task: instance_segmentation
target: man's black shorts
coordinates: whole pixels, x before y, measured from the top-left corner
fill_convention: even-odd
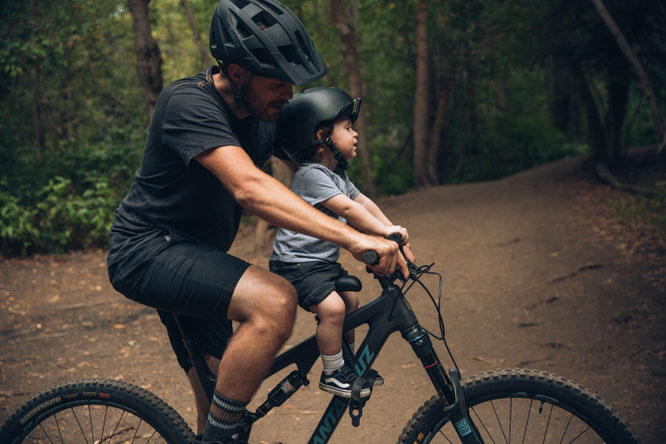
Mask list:
[[[289,263],[278,261],[269,261],[269,270],[287,279],[295,288],[297,292],[299,305],[306,310],[324,300],[331,292],[335,290],[335,281],[340,277],[348,275],[348,272],[338,263],[319,261],[314,261],[295,263]]]
[[[213,247],[201,244],[172,230],[153,239],[142,250],[136,250],[123,260],[109,266],[109,275],[114,288],[132,300],[156,308],[167,331],[173,349],[182,368],[187,372],[192,365],[172,313],[179,314],[187,328],[195,337],[202,352],[220,358],[232,334],[232,323],[227,318],[227,310],[236,285],[250,264]]]

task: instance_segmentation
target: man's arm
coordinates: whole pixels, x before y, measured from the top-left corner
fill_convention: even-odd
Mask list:
[[[307,203],[274,178],[258,169],[244,150],[237,146],[226,146],[208,150],[196,157],[197,161],[214,174],[225,186],[239,204],[258,216],[277,226],[305,234],[334,243],[350,251],[357,260],[362,260],[363,251],[372,250],[378,253],[381,262],[372,268],[380,274],[392,273],[396,264],[401,265],[401,270],[406,270],[404,259],[398,252],[395,243],[376,237],[365,235],[334,219],[327,216]]]

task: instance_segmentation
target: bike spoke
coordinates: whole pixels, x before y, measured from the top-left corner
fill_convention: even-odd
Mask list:
[[[107,415],[108,411],[108,406],[105,406],[104,418],[103,419],[102,428],[100,438],[100,444],[104,441],[104,433],[106,422]]]
[[[453,444],[453,443],[446,435],[442,430],[441,428],[438,432],[451,444]]]
[[[548,418],[544,433],[542,444],[545,444],[548,430],[549,428],[552,416],[552,413],[554,406],[551,404]]]
[[[139,429],[142,423],[142,421],[140,418],[138,425],[137,425],[135,430],[134,435],[132,438],[131,443],[134,443],[135,440],[139,431]]]
[[[589,426],[584,430],[572,440],[568,442],[571,443],[572,443],[576,441],[584,434],[589,430],[592,429]]]
[[[512,427],[513,419],[512,421],[513,401],[513,397],[509,398],[509,443],[511,443],[511,437]]]
[[[44,428],[40,422],[39,426],[40,428],[43,432],[46,438],[47,439],[48,439],[51,444],[53,444],[53,442],[50,438],[49,435]],[[62,442],[62,437],[61,440]],[[32,439],[31,440],[32,442]]]
[[[78,425],[82,435],[86,442],[86,444],[88,444],[88,441],[83,430],[83,427],[82,427],[77,415],[73,408],[69,409],[71,410]]]
[[[59,433],[61,443],[64,443],[64,440],[62,436],[62,432],[59,425],[58,420],[57,414],[54,414],[54,419],[56,426],[57,431],[58,429],[58,435]]]
[[[570,413],[569,418],[563,432],[562,437],[559,444],[562,444],[563,442],[572,420],[573,420],[573,414],[572,416]]]
[[[94,432],[93,427],[93,422],[91,405],[88,405],[88,409],[89,417],[91,432],[91,440],[93,444],[95,444]]]
[[[147,442],[145,443],[147,444],[151,443],[150,442],[157,432],[156,430],[153,430],[153,432],[150,436]]]
[[[499,426],[501,432],[504,438],[506,443],[508,444],[508,439],[507,441],[506,435],[504,431],[498,414],[493,401],[491,401],[491,405],[496,419]]]
[[[474,407],[472,407],[472,410],[475,415],[485,431],[488,435],[488,437],[492,440],[493,444],[496,444],[490,432],[486,426],[483,420],[478,413]]]
[[[111,444],[111,441],[113,437],[116,433],[116,431],[125,413],[125,411],[123,411],[120,416],[117,423],[116,424],[112,433],[109,438],[109,444]]]
[[[528,426],[531,412],[531,408],[534,400],[530,399],[530,404],[529,404],[527,417],[525,425],[523,438],[521,443],[524,444],[527,433]]]

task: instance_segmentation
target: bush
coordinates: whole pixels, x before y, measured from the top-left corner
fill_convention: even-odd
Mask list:
[[[72,185],[71,180],[56,176],[34,194],[14,195],[5,190],[0,190],[0,247],[3,254],[25,254],[39,252],[59,252],[90,247],[100,247],[105,246],[117,201],[105,178],[89,178],[86,189],[79,194]]]

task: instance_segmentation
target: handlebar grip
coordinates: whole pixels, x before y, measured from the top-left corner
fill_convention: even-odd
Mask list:
[[[395,242],[399,244],[399,245],[402,244],[402,236],[398,233],[393,233],[387,238],[390,240]]]
[[[368,265],[374,265],[378,263],[379,262],[379,258],[378,253],[372,250],[367,250],[363,252],[362,257],[363,261]]]

